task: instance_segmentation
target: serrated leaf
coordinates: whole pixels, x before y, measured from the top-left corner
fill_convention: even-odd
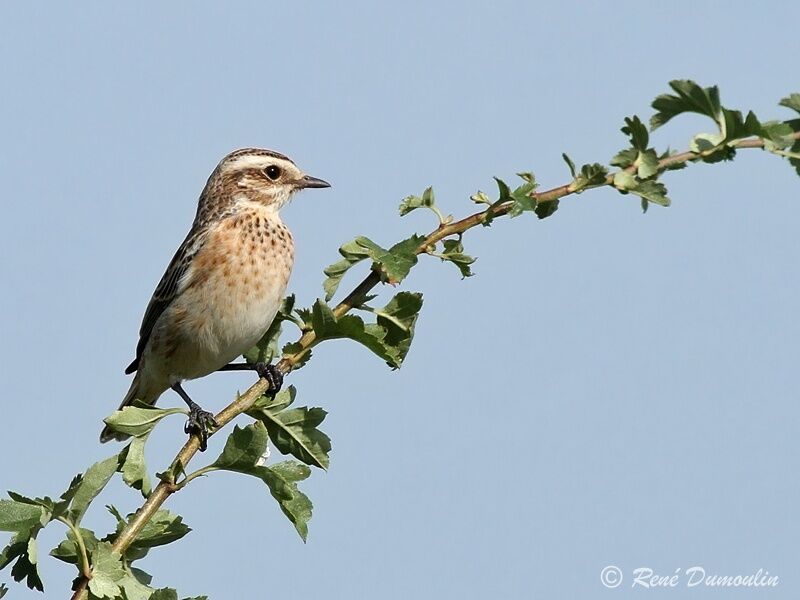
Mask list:
[[[120,464],[119,469],[122,474],[123,480],[127,485],[140,491],[145,498],[149,496],[152,490],[152,487],[146,465],[144,451],[145,444],[150,433],[132,438],[131,442],[124,448],[120,454]]]
[[[638,157],[637,174],[640,179],[648,179],[658,173],[658,157],[653,149],[651,149],[640,152]]]
[[[35,558],[36,550],[34,541],[34,561],[29,555],[31,543],[41,526],[36,524],[30,531],[17,533],[0,553],[0,571],[16,560],[11,572],[12,578],[18,582],[24,580],[29,588],[43,591],[43,584],[39,576]]]
[[[283,321],[292,320],[292,312],[294,309],[295,299],[295,295],[289,295],[282,301],[278,311],[269,328],[256,345],[243,355],[244,359],[250,364],[262,363],[267,364],[272,362],[278,355],[279,339],[282,332]]]
[[[25,532],[42,523],[45,518],[46,513],[43,507],[36,504],[19,502],[14,500],[0,500],[0,531],[16,533]]]
[[[482,204],[491,205],[492,201],[487,194],[482,191],[479,191],[469,197],[474,203],[478,204]]]
[[[248,469],[254,466],[259,458],[263,455],[267,447],[268,439],[267,430],[263,422],[258,421],[243,428],[237,425],[228,437],[222,452],[211,466],[219,469],[239,471]]]
[[[534,211],[536,207],[537,201],[532,195],[537,187],[536,181],[528,181],[511,192],[511,196],[513,203],[508,213],[510,218],[514,218],[526,211]]]
[[[800,113],[800,93],[793,93],[788,96],[782,99],[779,103],[779,105],[792,109]]]
[[[150,600],[154,591],[149,585],[152,580],[151,576],[145,572],[139,569],[126,567],[124,576],[118,583],[124,594],[125,600]]]
[[[428,187],[421,196],[412,195],[404,198],[399,207],[400,216],[404,216],[416,209],[421,207],[432,209],[435,205],[434,193],[432,187]]]
[[[634,115],[633,117],[626,117],[625,120],[626,125],[621,128],[622,132],[629,137],[632,148],[640,152],[647,150],[649,142],[649,135],[646,127],[641,121],[638,116]]]
[[[251,413],[247,413],[257,418],[266,426],[269,436],[278,451],[285,455],[292,455],[306,464],[324,469],[328,469],[331,446],[330,438],[318,428],[327,414],[322,408],[302,407],[288,410],[272,411],[266,409]]]
[[[608,169],[599,163],[583,164],[580,173],[574,179],[569,188],[571,192],[580,193],[588,188],[606,184],[606,180],[608,173]]]
[[[124,578],[125,572],[120,554],[113,550],[109,542],[99,542],[91,556],[92,570],[92,577],[89,581],[89,589],[94,596],[101,598],[117,599],[121,592],[118,583]]]
[[[294,401],[296,397],[296,389],[294,385],[290,385],[273,396],[264,395],[257,399],[252,408],[256,410],[262,409],[266,409],[274,411],[282,410],[291,405]]]
[[[304,542],[306,541],[308,532],[308,522],[312,515],[313,506],[309,498],[298,489],[297,482],[306,479],[310,474],[310,469],[305,465],[291,461],[287,461],[268,467],[257,467],[260,477],[268,486],[272,495],[278,501],[280,508],[293,524]]]
[[[387,354],[382,339],[385,334],[382,330],[366,325],[360,317],[353,315],[344,315],[337,319],[330,307],[321,300],[317,300],[313,306],[312,313],[312,324],[318,340],[348,338],[360,343],[388,362],[393,358]]]
[[[70,517],[74,524],[78,525],[92,500],[100,493],[117,470],[119,463],[119,455],[114,455],[102,461],[95,463],[87,470],[74,494],[69,513]]]
[[[610,164],[624,169],[633,165],[639,156],[638,150],[631,148],[626,148],[617,153],[611,160]]]
[[[339,249],[339,253],[343,258],[324,269],[324,273],[327,277],[323,284],[324,291],[326,292],[326,301],[329,301],[334,295],[347,271],[353,266],[359,262],[369,257],[369,252],[359,245],[356,238],[342,245]]]
[[[116,411],[103,420],[114,431],[134,437],[142,436],[150,432],[164,417],[175,414],[186,414],[185,410],[180,408],[162,409],[138,403]]]
[[[181,517],[165,509],[159,509],[144,526],[141,531],[129,546],[125,553],[129,560],[141,558],[152,548],[168,544],[180,539],[190,532],[191,528],[184,524]]]
[[[551,201],[545,202],[537,202],[537,205],[535,209],[535,213],[539,219],[544,219],[550,216],[556,212],[559,206],[560,200],[556,199]]]
[[[631,174],[625,171],[621,171],[614,174],[613,186],[623,193],[633,193],[637,195],[647,202],[652,202],[664,206],[670,206],[670,201],[667,195],[667,188],[661,183],[653,180],[641,181]],[[646,210],[644,203],[642,208]]]
[[[356,238],[357,243],[367,251],[374,262],[373,269],[380,273],[382,281],[394,285],[399,283],[407,276],[411,269],[417,262],[417,249],[425,238],[416,234],[395,244],[387,250],[381,247],[365,237]]]
[[[83,478],[83,474],[77,474],[71,481],[67,490],[60,496],[60,500],[54,504],[51,515],[51,519],[56,519],[66,514],[72,501],[82,482]]]
[[[153,593],[150,597],[150,600],[178,600],[177,591],[171,588],[160,588]]]
[[[446,239],[442,241],[444,249],[438,256],[443,260],[448,261],[455,265],[459,270],[463,278],[470,277],[473,275],[470,266],[477,260],[473,257],[468,255],[463,252],[464,248],[460,236],[456,239]]]
[[[1,583],[0,584],[0,599],[4,597],[7,594],[8,590],[8,589],[5,584]]]
[[[377,325],[386,332],[382,340],[384,345],[391,356],[391,360],[387,361],[391,367],[399,368],[405,359],[413,339],[415,325],[423,303],[423,297],[421,293],[407,292],[403,291],[397,294],[381,309],[375,311],[377,318]]]
[[[58,546],[50,551],[50,555],[57,559],[70,564],[78,564],[79,560],[79,549],[75,535],[71,529],[67,529],[67,538],[61,542]],[[83,528],[79,528],[83,542],[89,554],[93,552],[99,542],[94,532],[88,529]]]
[[[650,119],[651,131],[663,125],[676,116],[688,112],[696,113],[708,116],[718,123],[722,119],[718,87],[714,86],[707,88],[703,88],[693,81],[689,80],[673,80],[669,84],[677,95],[666,94],[658,96],[651,105],[658,112]]]

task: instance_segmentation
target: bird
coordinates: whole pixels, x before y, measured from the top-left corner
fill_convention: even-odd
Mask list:
[[[294,239],[280,217],[280,211],[298,191],[310,188],[329,188],[329,182],[304,174],[289,157],[274,151],[258,148],[242,148],[229,153],[216,165],[200,195],[195,218],[187,235],[173,257],[149,301],[141,324],[135,358],[125,370],[126,374],[136,373],[120,406],[120,410],[136,401],[152,406],[167,389],[173,389],[189,407],[189,417],[184,428],[187,434],[199,434],[201,451],[206,448],[209,429],[218,426],[213,414],[204,410],[192,400],[182,387],[182,382],[206,376],[216,371],[253,369],[269,381],[271,391],[277,391],[282,383],[282,374],[272,365],[231,362],[254,346],[269,328],[284,297],[294,261]],[[105,425],[99,441],[122,440],[130,437]]]

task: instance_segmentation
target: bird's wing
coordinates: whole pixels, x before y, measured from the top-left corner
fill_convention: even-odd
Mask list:
[[[192,229],[175,254],[160,281],[147,307],[140,329],[140,335],[136,350],[136,357],[126,369],[124,373],[129,374],[137,370],[143,353],[154,327],[159,317],[170,304],[183,290],[182,280],[186,274],[193,259],[203,245],[207,233],[207,229]]]

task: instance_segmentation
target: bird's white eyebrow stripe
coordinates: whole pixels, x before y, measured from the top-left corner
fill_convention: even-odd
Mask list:
[[[230,159],[224,160],[221,166],[223,171],[227,171],[240,170],[248,168],[260,168],[270,164],[276,164],[286,163],[293,166],[295,165],[291,160],[276,156],[264,154],[262,155],[248,154]]]

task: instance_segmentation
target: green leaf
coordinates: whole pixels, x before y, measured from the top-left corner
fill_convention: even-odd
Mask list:
[[[800,93],[793,93],[788,96],[784,98],[780,101],[779,105],[792,109],[800,113]]]
[[[14,500],[0,500],[0,531],[16,533],[25,532],[31,530],[34,526],[43,524],[46,519],[46,512],[43,507],[33,504],[18,502]]]
[[[151,576],[142,570],[125,566],[125,576],[117,583],[123,591],[125,600],[150,600],[154,591],[149,585],[152,580]]]
[[[441,260],[450,262],[458,268],[463,278],[469,277],[473,275],[470,265],[474,263],[476,259],[464,253],[463,245],[460,233],[457,239],[446,239],[442,241],[444,250],[437,255]]]
[[[653,101],[652,106],[658,112],[650,119],[651,131],[663,125],[676,116],[688,112],[696,113],[707,116],[719,123],[722,117],[722,108],[720,102],[718,87],[714,86],[707,88],[703,88],[693,81],[689,80],[673,80],[668,85],[677,93],[673,95],[669,94],[660,95]]]
[[[8,589],[4,583],[0,583],[0,599],[4,597],[7,593]]]
[[[132,560],[143,557],[149,549],[171,543],[185,536],[191,529],[182,522],[182,517],[160,508],[144,526],[141,531],[125,552],[127,559]]]
[[[606,179],[608,175],[608,169],[599,163],[585,164],[581,167],[580,172],[569,186],[570,191],[576,193],[580,193],[586,189],[606,184]]]
[[[245,471],[255,466],[257,461],[266,451],[268,440],[267,430],[263,422],[258,421],[243,428],[236,426],[227,439],[222,453],[211,466],[220,469],[238,471]]]
[[[161,419],[172,414],[186,414],[185,410],[180,408],[162,409],[139,403],[127,406],[105,418],[104,422],[114,431],[135,437],[147,434],[154,428]]]
[[[290,385],[273,396],[269,395],[264,395],[258,398],[253,405],[253,410],[266,409],[273,411],[282,410],[292,404],[296,397],[296,389],[294,385]]]
[[[423,303],[423,297],[421,293],[408,292],[404,291],[397,294],[381,309],[375,311],[377,318],[377,325],[386,331],[382,341],[390,357],[389,365],[396,368],[400,367],[405,359],[413,339],[415,325]]]
[[[331,445],[330,438],[318,428],[327,414],[322,408],[301,407],[296,409],[272,411],[268,409],[261,410],[254,413],[247,413],[258,418],[266,427],[270,438],[278,450],[283,454],[289,454],[294,456],[304,463],[324,469],[328,468]],[[256,458],[262,456],[262,451]],[[266,441],[266,432],[264,436]]]
[[[135,437],[130,442],[123,450],[120,454],[120,458],[121,464],[119,468],[122,474],[124,482],[129,486],[133,488],[141,491],[142,495],[146,498],[151,494],[152,488],[146,465],[144,453],[144,449],[146,441],[150,433]]]
[[[370,256],[374,262],[373,269],[380,273],[382,281],[394,285],[399,283],[407,276],[411,269],[417,262],[417,249],[425,238],[416,234],[395,244],[387,250],[384,249],[365,237],[356,238],[357,243],[368,251]]]
[[[641,121],[638,116],[634,115],[633,117],[626,117],[625,120],[626,125],[621,128],[622,133],[623,133],[629,137],[632,148],[640,152],[647,150],[649,141],[649,135],[646,127]]]
[[[304,348],[303,345],[298,342],[291,342],[284,345],[282,349],[282,354],[285,358],[290,356],[295,357],[296,362],[293,363],[292,370],[297,370],[305,366],[312,356],[312,352],[310,348]],[[295,356],[299,354],[299,358]]]
[[[83,478],[83,474],[77,474],[72,480],[68,488],[60,497],[60,501],[53,504],[51,519],[56,519],[67,514],[70,505],[82,482]]]
[[[332,298],[346,273],[352,266],[369,257],[369,252],[357,243],[358,238],[353,240],[342,245],[339,250],[340,255],[344,258],[324,269],[324,273],[327,277],[323,284],[323,287],[326,294],[325,298],[327,302]]]
[[[650,149],[640,152],[637,158],[638,163],[637,168],[637,174],[639,178],[643,180],[648,179],[656,175],[659,169],[658,164],[659,161],[655,151]]]
[[[171,588],[162,588],[157,590],[150,596],[150,600],[178,600],[177,591]]]
[[[526,173],[525,175],[526,182],[511,192],[511,199],[514,201],[508,213],[510,218],[514,218],[526,211],[534,212],[537,204],[536,199],[532,195],[538,185],[534,179],[532,174]],[[531,179],[526,179],[527,175]]]
[[[24,580],[29,588],[43,591],[43,584],[37,570],[37,550],[35,538],[40,530],[48,521],[51,515],[50,510],[41,504],[52,506],[52,502],[49,498],[41,499],[31,499],[9,491],[12,500],[0,500],[0,530],[15,533],[9,543],[0,553],[0,570],[4,568],[16,560],[11,572],[13,579],[18,582]]]
[[[305,465],[291,461],[287,461],[268,467],[255,467],[256,473],[268,486],[272,495],[278,502],[281,509],[293,524],[304,542],[306,541],[308,532],[308,522],[312,515],[313,506],[309,498],[297,489],[297,481],[306,479],[310,474],[310,469]]]
[[[664,206],[670,206],[670,201],[667,195],[667,188],[661,183],[653,180],[641,181],[631,174],[625,171],[615,172],[613,184],[621,193],[633,193],[640,197],[645,201],[655,203]],[[646,210],[645,206],[643,203],[643,209]]]
[[[74,494],[69,513],[72,522],[78,525],[92,500],[100,493],[117,470],[119,463],[119,455],[114,455],[102,461],[95,463],[87,470]]]
[[[626,148],[617,153],[611,160],[610,163],[613,166],[617,166],[624,169],[633,165],[639,156],[639,151],[634,148]]]
[[[278,356],[279,340],[282,330],[283,321],[293,321],[292,312],[294,310],[295,298],[293,294],[283,299],[280,307],[268,330],[257,344],[243,355],[244,359],[250,364],[261,363],[269,364]]]
[[[30,531],[17,533],[0,553],[0,571],[16,560],[11,572],[12,578],[18,582],[24,579],[29,588],[43,591],[43,584],[39,576],[36,561],[35,536],[42,526],[36,525]],[[33,557],[29,554],[33,549]]]
[[[79,564],[79,549],[75,535],[71,529],[67,529],[66,538],[55,548],[51,550],[49,554],[57,559],[70,564]],[[99,542],[94,532],[88,529],[83,528],[79,528],[83,542],[89,554],[93,552]]]
[[[550,216],[556,212],[559,206],[560,200],[556,199],[551,201],[545,202],[538,202],[536,207],[535,212],[539,219],[544,219]]]
[[[93,595],[99,598],[105,598],[116,599],[121,593],[119,582],[126,576],[120,554],[113,550],[109,542],[99,542],[91,555],[92,571],[92,577],[89,581],[89,589]]]
[[[575,179],[577,177],[575,164],[572,160],[566,153],[562,153],[562,159],[564,160],[568,167],[572,178]]]
[[[477,204],[491,205],[492,201],[489,197],[485,192],[479,190],[479,191],[474,194],[470,196],[470,199]]]
[[[366,325],[360,317],[353,315],[344,315],[337,319],[330,307],[321,300],[317,300],[313,306],[312,313],[312,323],[314,331],[319,341],[330,339],[348,338],[360,343],[388,362],[393,359],[387,353],[382,339],[385,335],[385,331],[373,326]]]
[[[416,209],[421,207],[432,209],[435,205],[435,200],[433,190],[431,187],[427,187],[421,196],[416,196],[414,195],[408,196],[400,203],[399,210],[401,216],[404,216]]]
[[[638,179],[648,179],[656,175],[659,169],[658,164],[659,159],[654,149],[646,147],[649,142],[649,135],[645,126],[637,116],[625,118],[626,125],[622,127],[621,131],[628,136],[632,146],[617,153],[611,161],[611,165],[626,169],[634,166],[637,170]]]
[[[371,258],[373,262],[373,269],[379,273],[382,281],[392,284],[396,284],[402,281],[417,261],[417,250],[424,237],[415,235],[394,245],[387,250],[378,245],[368,238],[360,236],[342,246],[339,251],[343,259],[325,269],[326,279],[323,286],[326,293],[325,300],[329,301],[335,293],[346,271],[358,262],[366,258]]]

